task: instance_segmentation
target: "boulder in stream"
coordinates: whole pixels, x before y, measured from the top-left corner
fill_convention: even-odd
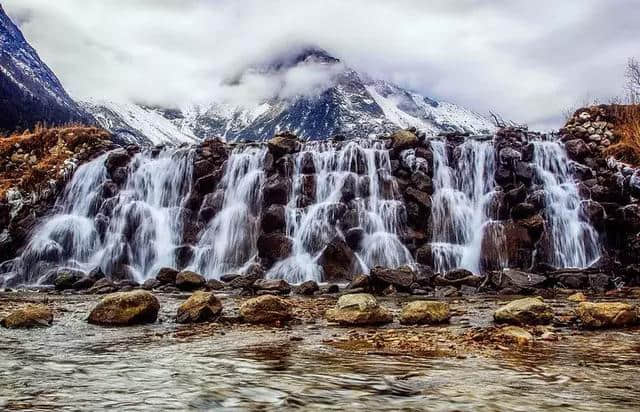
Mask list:
[[[176,319],[178,323],[196,323],[212,321],[216,319],[222,311],[222,305],[219,299],[211,292],[196,291],[181,305],[178,307]]]
[[[338,323],[344,326],[371,325],[385,324],[393,321],[393,316],[389,310],[379,305],[375,297],[369,294],[360,293],[354,294],[347,294],[340,297],[335,307],[326,311],[325,315],[328,321]]]
[[[43,326],[50,326],[53,320],[53,312],[49,307],[39,304],[27,304],[14,311],[0,321],[0,323],[3,327],[10,328],[29,328]]]
[[[417,301],[413,301],[404,306],[400,315],[400,323],[405,325],[428,324],[436,324],[448,322],[450,318],[450,310],[448,302],[436,301],[419,300]]]
[[[620,302],[602,302],[598,303],[586,302],[581,302],[576,309],[576,313],[583,327],[591,329],[602,328],[610,328],[621,327],[636,324],[638,320],[638,315],[635,307],[629,304]]]
[[[190,271],[186,270],[178,273],[176,277],[175,283],[177,288],[181,290],[188,291],[195,290],[204,287],[206,283],[206,279],[201,275],[197,273]]]
[[[150,292],[142,290],[135,290],[130,292],[122,292],[110,294],[104,297],[91,312],[88,319],[88,323],[109,326],[123,326],[139,324],[152,323],[156,321],[158,313],[160,307],[158,299]]]
[[[272,324],[285,322],[293,318],[291,304],[284,299],[273,295],[264,295],[249,299],[242,304],[240,308],[240,314],[246,322],[258,324]]]
[[[546,324],[550,323],[554,315],[552,308],[539,297],[533,298],[526,298],[515,300],[499,308],[494,314],[494,320],[498,323],[507,323],[519,325],[525,325]]]

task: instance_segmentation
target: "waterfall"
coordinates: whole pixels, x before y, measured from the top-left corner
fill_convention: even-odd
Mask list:
[[[397,185],[391,174],[391,164],[388,152],[381,141],[361,140],[343,144],[326,141],[322,142],[308,142],[295,157],[292,189],[286,209],[286,233],[293,241],[292,256],[276,263],[267,276],[271,278],[282,278],[293,283],[309,280],[321,281],[324,273],[317,261],[327,244],[336,236],[344,236],[339,223],[352,213],[355,225],[363,231],[363,236],[356,254],[359,267],[353,270],[367,273],[374,265],[396,267],[413,262],[412,256],[398,238],[403,227],[404,207],[399,199]],[[314,188],[307,189],[311,178]],[[314,199],[308,199],[310,190]],[[348,210],[343,210],[346,202]]]
[[[198,243],[194,260],[191,268],[209,277],[217,278],[231,271],[239,270],[254,259],[256,255],[256,244],[259,233],[259,218],[262,205],[262,188],[264,177],[264,162],[267,151],[266,146],[255,147],[251,146],[245,148],[239,147],[234,150],[228,160],[224,175],[219,185],[224,191],[223,207],[208,224]]]
[[[481,271],[480,265],[482,244],[484,236],[501,236],[500,224],[490,218],[491,201],[495,192],[494,174],[495,170],[495,155],[492,142],[483,142],[475,140],[467,140],[456,148],[460,153],[456,165],[450,165],[446,144],[442,141],[432,139],[433,163],[434,174],[433,178],[434,192],[432,199],[432,210],[431,214],[432,230],[431,250],[434,269],[440,273],[455,268],[465,268],[477,274]]]
[[[148,153],[137,153],[130,162],[126,182],[120,191],[113,196],[115,184],[109,179],[104,164],[107,154],[79,167],[54,208],[57,213],[45,220],[36,230],[19,259],[18,267],[24,283],[35,283],[50,282],[41,269],[65,266],[88,271],[98,266],[107,274],[133,278],[139,282],[154,274],[159,267],[174,265],[174,249],[181,241],[182,221],[180,204],[186,196],[191,185],[191,150],[163,151],[155,157]]]
[[[534,161],[536,168],[536,174],[545,191],[545,212],[549,227],[548,240],[551,251],[551,264],[559,268],[572,267],[581,268],[589,266],[600,257],[600,251],[597,232],[582,215],[580,205],[581,201],[577,186],[569,170],[570,162],[562,145],[556,141],[535,141],[534,146]]]

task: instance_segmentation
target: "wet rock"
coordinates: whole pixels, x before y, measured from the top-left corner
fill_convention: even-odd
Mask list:
[[[186,270],[178,273],[176,276],[175,284],[178,289],[185,291],[189,291],[198,289],[203,287],[206,283],[206,279],[201,275],[197,273],[190,271]]]
[[[244,275],[235,277],[229,283],[230,287],[234,289],[249,289],[258,279],[263,279],[265,274],[263,268],[258,264],[253,264],[247,270]]]
[[[222,305],[219,299],[211,292],[196,291],[178,308],[176,320],[179,323],[197,323],[213,321],[219,316],[222,311]]]
[[[495,311],[494,316],[494,320],[499,323],[509,323],[519,325],[525,325],[546,324],[550,323],[553,318],[553,311],[551,307],[540,298],[526,298],[513,301]]]
[[[88,293],[93,294],[107,294],[112,293],[117,291],[117,287],[111,280],[106,278],[103,278],[96,281],[92,287],[88,291]]]
[[[94,285],[95,281],[92,277],[88,276],[85,276],[73,283],[72,288],[75,290],[85,290],[89,289]]]
[[[225,285],[224,283],[219,280],[215,279],[209,279],[206,284],[206,288],[209,290],[220,290],[224,289]]]
[[[500,290],[508,290],[514,294],[521,294],[533,292],[536,289],[541,288],[546,280],[544,276],[511,269],[506,269],[502,271],[492,273],[490,279],[493,285]]]
[[[379,305],[375,298],[369,294],[360,293],[358,294],[350,294],[344,295],[339,298],[335,308],[327,310],[325,316],[329,322],[335,322],[345,326],[352,325],[373,325],[389,323],[393,321],[393,317],[389,310]]]
[[[274,177],[269,179],[266,183],[263,190],[263,201],[265,206],[267,207],[274,204],[285,205],[287,204],[290,190],[289,184],[289,180],[278,176],[279,175],[274,175]]]
[[[260,257],[265,261],[265,265],[268,267],[275,262],[283,259],[287,257],[291,254],[292,246],[292,240],[283,233],[267,233],[261,235],[258,239],[257,243],[258,253]]]
[[[241,276],[241,275],[236,273],[232,273],[230,274],[226,274],[221,276],[220,279],[223,282],[228,283]]]
[[[27,304],[10,313],[9,315],[0,320],[0,325],[6,328],[28,328],[44,326],[50,326],[53,321],[53,313],[51,309],[45,305],[35,304]]]
[[[151,323],[156,321],[158,313],[160,307],[158,299],[148,291],[137,290],[130,292],[123,292],[115,293],[105,296],[91,312],[88,319],[89,323],[108,326],[120,326]]]
[[[361,227],[353,227],[355,228],[348,229],[345,233],[345,240],[348,246],[353,250],[358,250],[361,242],[364,237],[365,233]]]
[[[277,232],[284,232],[286,227],[286,218],[285,207],[282,205],[275,205],[275,204],[268,207],[266,211],[263,214],[261,224],[262,229],[264,233]]]
[[[450,311],[448,303],[439,301],[429,301],[424,300],[420,301],[413,301],[404,306],[399,319],[400,323],[405,325],[428,324],[435,324],[447,322],[450,318]]]
[[[524,219],[528,218],[536,213],[537,213],[537,208],[533,204],[527,203],[519,203],[512,208],[511,213],[512,218],[516,220]]]
[[[59,290],[73,289],[73,285],[78,281],[86,276],[85,273],[80,270],[69,268],[60,268],[57,272],[54,282],[55,289],[61,291]]]
[[[356,258],[354,253],[345,242],[340,237],[336,236],[327,246],[322,252],[320,257],[317,262],[323,269],[324,274],[323,281],[341,281],[352,279],[354,269],[356,264]]]
[[[358,290],[367,291],[370,287],[370,277],[366,275],[362,274],[360,274],[355,276],[346,288],[349,290],[358,289]]]
[[[175,284],[176,280],[176,278],[179,272],[176,270],[172,268],[161,268],[156,276],[156,278],[162,285],[167,284]]]
[[[321,293],[326,294],[335,294],[340,292],[340,289],[338,285],[336,284],[329,284],[321,289]]]
[[[291,287],[288,282],[282,279],[258,279],[252,284],[253,289],[260,291],[268,291],[283,295],[288,295],[291,291]]]
[[[108,173],[112,174],[115,169],[126,166],[129,163],[131,156],[125,149],[117,149],[110,152],[107,156],[105,162],[105,167]]]
[[[293,318],[291,304],[285,300],[279,297],[271,295],[264,295],[258,297],[249,299],[240,306],[240,314],[246,322],[260,324],[271,324],[285,322]]]
[[[411,285],[415,282],[416,278],[415,274],[411,268],[407,266],[403,266],[395,269],[385,268],[378,266],[371,269],[370,274],[371,282],[378,290],[382,289],[388,285],[392,285],[402,290],[406,290],[410,289]]]
[[[580,161],[591,154],[591,151],[587,144],[581,139],[573,139],[565,142],[565,147],[568,155],[571,159],[575,160]]]
[[[145,290],[153,290],[163,285],[157,280],[158,279],[153,278],[149,278],[144,281],[141,287]]]
[[[194,248],[189,245],[182,245],[175,248],[173,253],[175,258],[177,268],[181,269],[187,266],[192,260],[194,256]]]
[[[444,298],[461,296],[460,295],[460,293],[456,287],[452,286],[445,286],[443,287],[437,287],[434,294],[435,297],[440,299]]]
[[[508,165],[514,165],[517,161],[521,160],[522,156],[520,152],[510,147],[504,147],[499,152],[499,160],[501,164]]]
[[[415,133],[407,130],[398,130],[391,135],[392,148],[394,152],[399,153],[403,150],[410,149],[419,146],[420,143],[418,138]]]
[[[428,193],[420,191],[411,187],[406,190],[405,197],[409,200],[415,202],[423,213],[429,212],[431,209],[431,197]]]
[[[498,341],[511,344],[515,344],[520,346],[524,346],[528,345],[532,343],[534,339],[533,335],[526,330],[520,327],[516,326],[506,326],[496,330],[494,333],[494,339]]]
[[[581,292],[577,292],[567,297],[567,300],[573,302],[583,302],[587,301],[587,299],[585,295]]]
[[[271,153],[275,159],[287,154],[291,154],[296,152],[300,150],[300,142],[296,136],[290,133],[285,132],[275,136],[267,142],[268,148]]]
[[[221,177],[221,173],[219,171],[212,173],[199,178],[195,181],[194,187],[199,194],[207,194],[213,192]]]
[[[620,302],[605,302],[599,303],[581,302],[576,309],[576,313],[583,327],[592,329],[599,328],[613,328],[636,324],[638,319],[636,308],[628,304]]]
[[[319,291],[319,286],[316,281],[310,280],[302,283],[295,288],[295,293],[299,295],[312,296],[315,292]]]

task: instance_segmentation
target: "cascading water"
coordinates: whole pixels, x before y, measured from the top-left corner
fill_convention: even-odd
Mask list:
[[[174,248],[180,243],[182,230],[180,204],[185,198],[191,185],[191,150],[164,151],[156,156],[146,153],[135,154],[129,165],[129,174],[123,188],[113,197],[108,193],[117,190],[114,183],[108,179],[105,167],[105,155],[79,167],[56,205],[57,213],[43,223],[36,231],[18,261],[18,270],[24,283],[38,283],[51,281],[42,272],[47,267],[67,266],[87,271],[99,266],[106,274],[133,278],[140,282],[163,266],[174,266]]]
[[[577,186],[569,170],[569,161],[562,145],[556,141],[535,141],[534,146],[534,162],[536,166],[536,174],[545,191],[545,212],[549,227],[549,240],[551,251],[551,264],[561,268],[572,267],[581,268],[589,266],[600,257],[600,250],[597,232],[584,217],[581,212],[581,201]]]
[[[264,177],[264,162],[267,151],[265,146],[258,147],[236,148],[229,158],[224,175],[219,185],[224,191],[224,198],[222,208],[211,221],[201,236],[197,246],[194,260],[191,267],[209,277],[217,278],[231,271],[238,270],[253,260],[256,255],[256,244],[259,233],[259,217],[262,204],[262,188]]]
[[[432,197],[432,237],[431,250],[435,271],[442,272],[456,268],[464,268],[476,273],[480,272],[480,266],[482,243],[485,236],[501,237],[500,223],[491,219],[491,208],[495,185],[494,177],[495,167],[495,154],[492,142],[468,140],[458,146],[459,156],[456,167],[450,167],[446,144],[442,141],[432,140],[434,175],[433,177],[434,193]]]
[[[325,247],[336,235],[343,236],[339,223],[340,217],[351,212],[342,210],[344,200],[355,214],[357,226],[364,231],[357,256],[359,268],[352,268],[366,273],[374,266],[396,267],[413,262],[412,256],[398,238],[404,217],[404,207],[398,199],[398,190],[391,173],[391,165],[388,151],[380,141],[362,140],[350,142],[341,147],[332,142],[308,142],[296,156],[292,190],[286,210],[287,234],[293,239],[292,256],[276,263],[267,276],[271,278],[281,278],[294,283],[310,280],[322,281],[323,272],[317,261]],[[312,204],[305,206],[306,184],[314,175],[304,168],[311,158],[315,175]]]

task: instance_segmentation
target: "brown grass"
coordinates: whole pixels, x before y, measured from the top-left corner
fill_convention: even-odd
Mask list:
[[[605,150],[605,154],[612,156],[618,160],[636,166],[640,166],[640,104],[634,104],[630,105],[612,105],[611,109],[615,118],[615,133],[620,136],[619,140]]]
[[[77,147],[86,143],[90,147],[98,140],[104,141],[109,139],[110,134],[101,128],[76,125],[70,125],[61,127],[47,128],[38,125],[34,130],[20,133],[15,133],[6,137],[0,137],[0,199],[2,199],[9,188],[16,186],[22,189],[30,190],[40,183],[56,176],[61,169],[65,161],[73,156]],[[35,162],[23,161],[25,153],[30,157],[35,157]]]

